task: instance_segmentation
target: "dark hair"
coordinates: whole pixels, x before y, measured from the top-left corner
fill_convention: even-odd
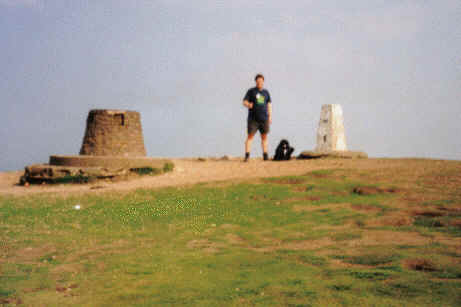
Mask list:
[[[257,74],[255,77],[255,82],[258,78],[262,78],[264,81],[264,76],[261,74]]]

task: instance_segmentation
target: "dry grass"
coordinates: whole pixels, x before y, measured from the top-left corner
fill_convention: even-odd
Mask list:
[[[437,269],[436,268],[435,264],[431,261],[426,259],[419,258],[415,258],[413,259],[406,259],[404,262],[404,266],[409,269],[419,271],[434,271]]]
[[[346,208],[350,208],[352,204],[346,203],[330,203],[332,204],[312,205],[294,205],[292,209],[296,212],[308,212],[320,210],[325,209],[331,209]]]

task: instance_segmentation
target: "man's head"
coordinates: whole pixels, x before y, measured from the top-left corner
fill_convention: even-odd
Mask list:
[[[262,89],[264,85],[264,76],[261,74],[257,74],[255,77],[256,86],[258,89]]]

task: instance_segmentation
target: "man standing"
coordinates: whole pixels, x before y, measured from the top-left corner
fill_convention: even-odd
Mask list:
[[[269,92],[263,88],[264,82],[264,76],[261,74],[257,74],[255,78],[256,86],[248,90],[243,100],[243,105],[248,108],[247,129],[248,135],[245,144],[245,162],[248,162],[250,155],[252,141],[255,134],[259,129],[261,136],[261,142],[263,153],[263,159],[268,161],[268,144],[267,135],[269,132],[269,128],[272,121],[272,106]]]

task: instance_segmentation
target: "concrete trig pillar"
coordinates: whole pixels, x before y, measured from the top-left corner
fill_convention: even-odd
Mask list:
[[[320,119],[317,134],[317,145],[315,151],[321,152],[340,151],[347,151],[346,141],[344,128],[342,107],[338,104],[328,104],[326,105],[322,105]]]

